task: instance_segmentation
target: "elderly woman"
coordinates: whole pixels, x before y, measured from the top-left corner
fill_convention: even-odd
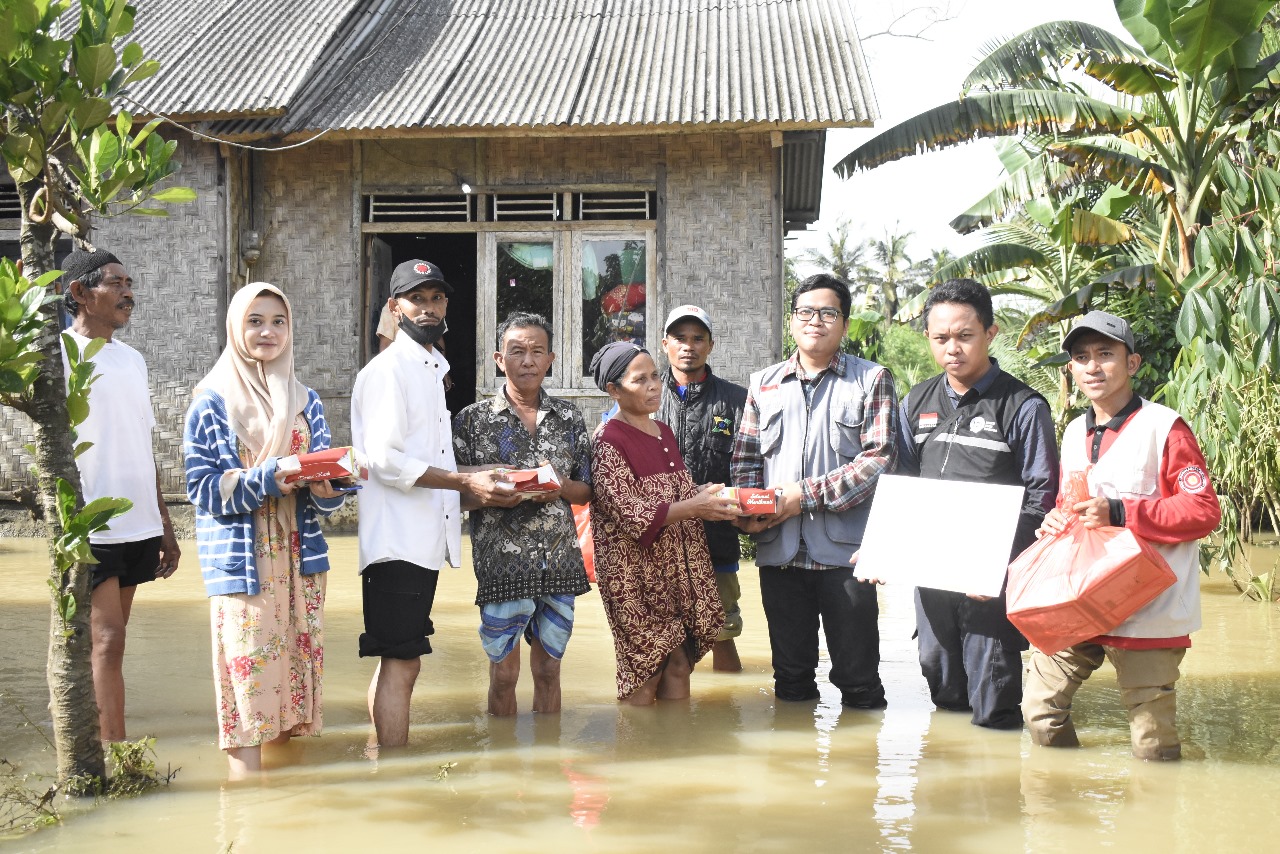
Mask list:
[[[627,704],[648,705],[656,699],[688,698],[692,667],[713,645],[725,620],[701,520],[726,520],[739,515],[736,501],[719,497],[723,484],[695,485],[685,467],[671,428],[653,419],[661,398],[661,377],[649,352],[633,344],[619,341],[603,348],[591,363],[597,385],[618,403],[618,412],[598,433],[591,458],[594,493],[591,508],[596,572],[605,611],[615,641],[618,698]]]
[[[278,467],[280,457],[329,448],[330,436],[319,396],[295,379],[290,303],[276,286],[253,282],[236,293],[227,312],[227,345],[213,369],[199,383],[185,423],[184,446],[188,496],[196,509],[197,538],[203,578],[211,603],[211,622],[220,747],[227,752],[233,778],[261,768],[261,745],[282,743],[294,735],[318,735],[322,729],[323,613],[327,548],[316,517],[339,509],[345,497],[326,482],[289,484]]]

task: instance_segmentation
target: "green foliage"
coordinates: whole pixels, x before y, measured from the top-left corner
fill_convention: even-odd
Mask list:
[[[166,142],[155,133],[159,119],[135,129],[131,114],[122,110],[112,123],[113,101],[126,94],[130,85],[156,74],[159,63],[145,58],[137,42],[123,43],[134,28],[135,9],[124,0],[81,0],[78,29],[68,38],[59,38],[55,23],[72,5],[66,0],[6,0],[0,17],[0,99],[4,101],[2,153],[11,174],[19,184],[41,183],[24,216],[38,223],[51,222],[60,230],[79,237],[88,233],[88,213],[104,216],[125,212],[166,216],[164,208],[143,207],[147,202],[178,203],[193,200],[194,191],[179,186],[153,193],[156,184],[176,171],[172,158],[177,142]]]
[[[42,357],[35,344],[45,321],[41,310],[53,300],[46,296],[46,287],[58,274],[47,274],[33,282],[21,275],[16,264],[7,259],[0,259],[0,404],[22,408],[29,402],[29,390],[36,377]]]
[[[1258,136],[1241,158],[1220,162],[1222,216],[1200,231],[1196,243],[1196,268],[1184,283],[1186,294],[1174,328],[1182,348],[1162,394],[1185,416],[1198,436],[1206,456],[1223,511],[1222,535],[1205,554],[1206,563],[1223,568],[1243,593],[1258,599],[1273,595],[1272,576],[1252,572],[1244,546],[1260,523],[1280,531],[1280,462],[1275,451],[1280,444],[1280,172],[1274,167],[1280,156],[1280,133],[1269,131]]]
[[[1266,127],[1280,101],[1280,54],[1262,55],[1264,40],[1258,30],[1276,0],[1115,0],[1119,16],[1140,48],[1089,24],[1064,20],[1040,25],[993,48],[965,80],[960,98],[901,123],[854,150],[835,166],[842,176],[915,154],[986,137],[1045,137],[1044,155],[1069,165],[1067,172],[1045,165],[1032,169],[1027,162],[1010,168],[1010,181],[957,220],[957,227],[972,228],[1010,210],[1010,194],[1054,190],[1083,181],[1102,179],[1159,201],[1175,240],[1178,280],[1191,273],[1191,244],[1205,209],[1212,210],[1219,156],[1257,126]],[[1088,76],[1113,90],[1112,102],[1087,96],[1071,74]]]
[[[879,349],[880,363],[889,368],[894,376],[897,393],[900,398],[906,395],[914,385],[935,374],[939,371],[924,335],[907,325],[895,324],[885,331]]]

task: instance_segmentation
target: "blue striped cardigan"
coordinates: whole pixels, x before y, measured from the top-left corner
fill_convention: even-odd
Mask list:
[[[184,435],[185,466],[188,496],[196,510],[196,535],[203,578],[208,596],[243,593],[256,596],[261,590],[255,564],[253,511],[260,507],[268,496],[281,497],[275,478],[277,458],[269,458],[263,466],[244,469],[238,454],[236,436],[230,428],[223,399],[216,392],[203,391],[196,397],[187,413]],[[328,515],[341,507],[346,496],[323,500],[307,489],[294,494],[299,495],[297,528],[301,539],[301,571],[305,576],[329,570],[327,548],[316,514]],[[310,388],[303,414],[311,429],[310,451],[328,449],[331,439],[320,398]],[[237,469],[242,472],[230,499],[223,501],[218,487],[223,473]]]

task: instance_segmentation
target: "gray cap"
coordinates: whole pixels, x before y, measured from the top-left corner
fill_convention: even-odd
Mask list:
[[[1095,331],[1107,337],[1125,344],[1130,352],[1135,352],[1134,338],[1130,324],[1122,318],[1102,311],[1095,310],[1090,312],[1076,322],[1063,340],[1062,349],[1069,353],[1072,343],[1085,331]]]

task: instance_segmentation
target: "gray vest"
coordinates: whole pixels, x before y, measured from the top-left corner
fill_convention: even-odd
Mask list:
[[[814,391],[807,405],[801,381],[793,374],[784,377],[785,361],[752,375],[749,392],[759,407],[759,441],[764,463],[764,482],[772,486],[830,472],[850,462],[862,452],[861,435],[866,413],[866,403],[878,374],[886,369],[874,363],[845,354],[846,376],[840,377],[828,370]],[[842,512],[804,512],[756,535],[758,566],[785,566],[797,555],[802,537],[810,558],[824,564],[844,567],[860,544],[869,510],[869,500]]]

